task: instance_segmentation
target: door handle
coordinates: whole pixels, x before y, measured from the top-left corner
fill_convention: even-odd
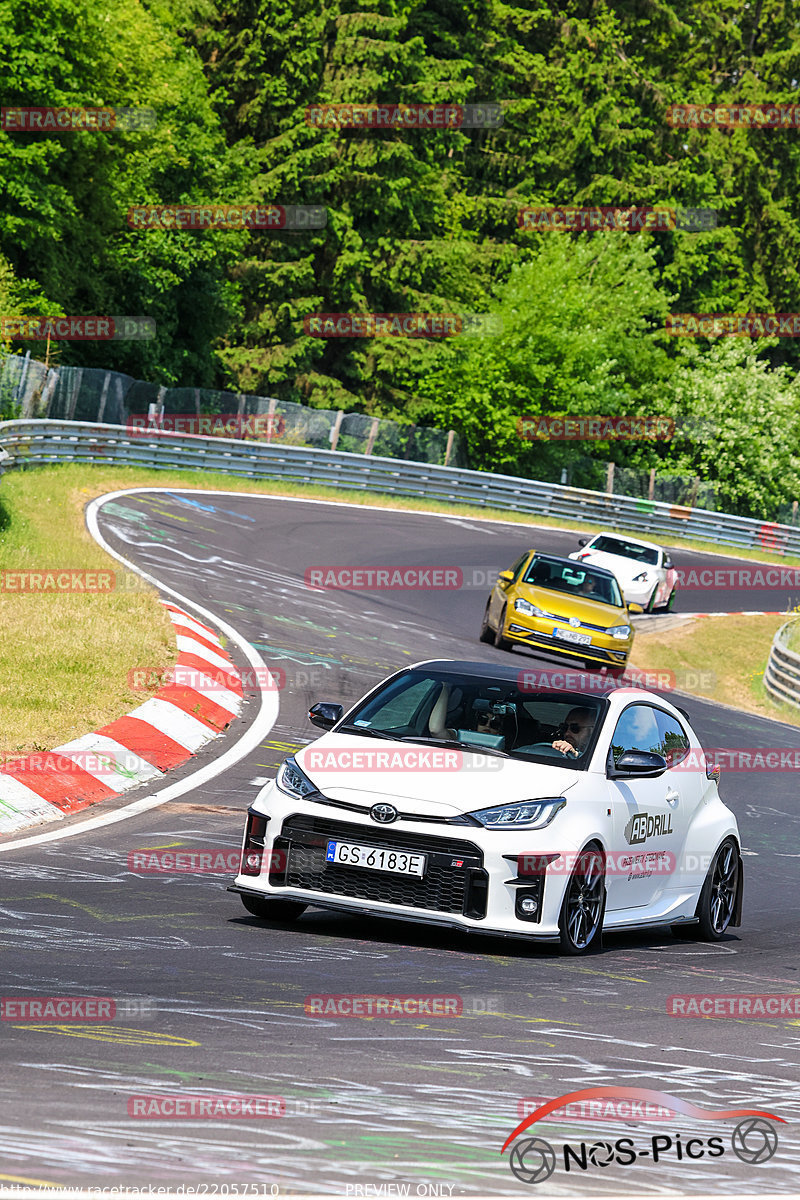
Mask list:
[[[679,793],[676,791],[671,789],[667,791],[665,798],[666,802],[672,807],[675,807],[679,801]]]

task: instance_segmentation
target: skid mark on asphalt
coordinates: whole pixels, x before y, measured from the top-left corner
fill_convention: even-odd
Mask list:
[[[139,1028],[128,1028],[112,1024],[106,1025],[87,1025],[46,1023],[44,1024],[13,1024],[12,1028],[34,1033],[44,1033],[114,1044],[125,1045],[172,1047],[198,1047],[202,1043],[173,1035]]]

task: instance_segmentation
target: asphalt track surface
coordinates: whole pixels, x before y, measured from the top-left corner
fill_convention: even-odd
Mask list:
[[[507,658],[475,640],[488,587],[446,591],[312,591],[303,584],[306,568],[330,564],[452,566],[495,573],[531,545],[563,553],[576,549],[577,535],[472,520],[249,496],[141,493],[105,504],[99,524],[110,545],[186,597],[236,628],[285,679],[277,721],[258,749],[224,774],[164,806],[104,828],[0,854],[4,996],[109,996],[147,1002],[149,1010],[105,1024],[2,1023],[0,1180],[83,1186],[196,1186],[210,1195],[310,1192],[357,1195],[600,1195],[616,1193],[785,1193],[798,1190],[799,1022],[788,1019],[676,1019],[665,1015],[670,994],[788,992],[798,990],[800,808],[794,776],[782,771],[724,775],[721,794],[739,818],[746,855],[745,924],[714,946],[665,931],[608,936],[602,954],[573,960],[551,948],[309,909],[294,926],[267,925],[247,915],[224,875],[143,874],[130,871],[128,855],[140,847],[238,848],[246,808],[286,754],[316,736],[305,712],[313,700],[352,701],[393,668],[428,657]],[[764,1164],[743,1163],[731,1150],[732,1121],[545,1121],[532,1130],[554,1146],[559,1164],[550,1179],[533,1187],[515,1178],[499,1149],[518,1122],[518,1101],[606,1085],[655,1088],[709,1109],[757,1107],[781,1115],[778,1152]],[[305,1015],[304,997],[320,993],[458,994],[478,1013],[452,1018],[333,1019]],[[126,1115],[131,1096],[176,1094],[281,1096],[287,1111],[281,1119],[147,1120]],[[704,744],[737,747],[800,747],[800,730],[683,698]],[[603,1164],[605,1149],[566,1173],[561,1149],[631,1136],[639,1157],[634,1165]],[[708,595],[705,610],[784,607],[774,592]],[[722,1137],[721,1157],[677,1158],[677,1136]],[[258,711],[259,699],[251,688],[244,718],[199,757],[205,763],[233,744]],[[736,564],[675,550],[677,566]],[[673,1145],[654,1163],[651,1138],[672,1135]],[[700,611],[698,592],[678,609]]]

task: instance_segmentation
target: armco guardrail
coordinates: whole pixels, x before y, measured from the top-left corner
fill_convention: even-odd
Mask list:
[[[800,655],[788,649],[786,645],[789,630],[794,626],[795,622],[791,620],[781,627],[774,637],[763,678],[765,689],[774,699],[789,703],[800,709]]]
[[[223,472],[236,477],[318,484],[366,492],[417,497],[573,522],[588,522],[647,535],[678,536],[728,546],[759,549],[788,557],[800,557],[800,528],[630,497],[606,494],[496,474],[320,449],[191,435],[132,433],[122,426],[38,419],[0,422],[0,444],[11,457],[4,469],[69,463]]]

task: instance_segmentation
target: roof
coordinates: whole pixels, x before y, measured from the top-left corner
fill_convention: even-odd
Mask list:
[[[559,556],[545,552],[535,552],[536,558],[540,558],[548,561],[567,565],[574,571],[576,567],[576,561],[567,557]],[[594,573],[607,576],[613,579],[617,579],[611,570],[593,563],[586,563],[582,562],[579,569],[590,570]]]
[[[623,688],[613,679],[606,683],[598,672],[578,671],[569,664],[561,666],[520,657],[515,664],[469,660],[440,659],[417,662],[402,669],[417,669],[422,667],[445,674],[472,676],[479,680],[518,684],[520,675],[525,671],[538,671],[542,674],[561,674],[592,675],[597,685],[587,689],[563,689],[565,695],[583,695],[603,698],[621,691],[635,690],[637,694],[644,695],[644,690]],[[543,686],[542,691],[553,690]]]
[[[630,535],[625,531],[604,530],[591,536],[589,543],[595,540],[599,537],[610,537],[619,540],[629,542],[659,551],[664,549],[661,545],[645,540],[634,535]]]

